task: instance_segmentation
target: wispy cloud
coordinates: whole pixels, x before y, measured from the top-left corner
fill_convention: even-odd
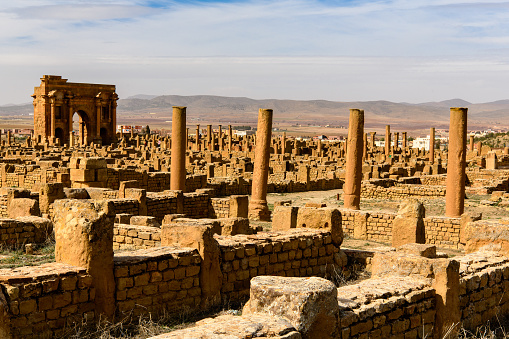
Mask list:
[[[117,83],[120,93],[130,94],[169,91],[179,94],[205,93],[259,97],[307,97],[339,100],[381,98],[403,101],[420,101],[435,100],[432,96],[463,97],[470,101],[491,99],[504,95],[501,79],[509,75],[507,65],[500,62],[507,54],[509,46],[509,1],[435,0],[336,1],[332,0],[234,1],[107,0],[103,1],[68,0],[18,0],[0,3],[0,66],[1,72],[35,85],[42,74],[57,73],[76,81],[91,81]],[[484,87],[477,90],[465,89],[465,96],[455,92],[458,87],[468,88],[466,78],[487,79]],[[25,95],[26,88],[11,87],[2,89],[14,99]],[[253,80],[261,75],[270,77],[275,85],[265,89]],[[433,90],[424,90],[427,86],[443,90],[437,93]],[[74,79],[79,75],[85,75],[86,79]]]

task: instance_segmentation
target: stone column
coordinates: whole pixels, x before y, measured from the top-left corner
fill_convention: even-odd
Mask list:
[[[286,152],[286,132],[283,132],[282,138],[281,141],[281,154],[283,154],[283,156]]]
[[[269,170],[270,149],[273,109],[260,109],[259,111],[257,128],[256,141],[255,161],[252,185],[252,191],[251,200],[249,206],[249,218],[257,220],[268,221],[270,220],[270,212],[268,208],[266,199],[267,193],[267,186]]]
[[[218,143],[219,151],[223,151],[223,146],[222,129],[222,125],[218,125]]]
[[[69,134],[69,147],[71,148],[75,147],[75,135],[74,131],[71,130]]]
[[[372,132],[370,133],[371,141],[371,146],[372,150],[374,150],[376,146],[375,143],[375,138],[376,132]]]
[[[362,161],[365,161],[367,157],[367,145],[368,135],[367,133],[363,133],[363,148]]]
[[[189,128],[186,128],[186,137],[185,135],[186,140],[185,144],[186,148],[186,150],[188,149],[188,145],[189,133]]]
[[[395,132],[394,135],[394,145],[393,150],[397,150],[398,146],[399,138],[399,132]]]
[[[349,209],[360,210],[361,180],[362,182],[362,155],[364,127],[364,111],[357,109],[350,109],[349,127],[348,136],[348,143],[346,157],[346,169],[344,189],[344,207]]]
[[[228,125],[228,151],[232,152],[232,126],[230,125]]]
[[[185,146],[186,142],[185,140],[186,118],[186,107],[181,107],[173,106],[172,125],[172,134],[171,155],[170,190],[178,190],[185,191],[186,172],[185,163],[185,154],[186,150]]]
[[[212,134],[212,125],[207,125],[207,142],[208,150],[211,150],[212,146],[211,148]]]
[[[390,125],[386,125],[385,145],[385,155],[387,158],[390,154],[391,148],[391,140]]]
[[[51,125],[50,130],[50,136],[53,137],[55,136],[55,105],[53,102],[50,107],[50,116],[51,122],[50,120]]]
[[[472,151],[474,150],[474,135],[470,135],[470,143],[469,150]]]
[[[195,142],[196,140],[195,149],[196,151],[200,151],[201,150],[200,143],[200,132],[199,125],[200,127],[199,123],[196,128],[196,135]]]
[[[405,149],[407,148],[407,132],[402,132],[402,148]]]
[[[7,145],[10,146],[11,144],[12,134],[11,130],[8,130],[7,133]]]
[[[101,118],[101,113],[102,107],[99,102],[96,105],[96,118],[97,116],[96,125],[96,137],[98,137],[100,136]],[[123,134],[123,130],[121,128],[121,135]]]
[[[211,151],[215,151],[215,142],[216,140],[215,133],[212,131],[211,137],[210,148]]]
[[[429,151],[429,161],[432,165],[434,162],[434,158],[435,140],[435,129],[436,128],[432,127],[430,128],[430,132]]]
[[[450,108],[450,115],[449,142],[448,154],[446,192],[446,217],[460,217],[464,210],[465,186],[466,149],[467,110],[467,108]]]

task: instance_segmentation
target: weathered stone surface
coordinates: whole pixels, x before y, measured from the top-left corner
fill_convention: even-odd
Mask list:
[[[411,243],[407,243],[398,247],[396,251],[415,255],[428,258],[435,258],[437,254],[436,250],[436,246],[432,245],[424,244]]]
[[[297,228],[297,216],[299,208],[294,206],[285,206],[279,205],[281,206],[275,206],[273,213],[272,226],[272,230],[277,231],[282,230],[286,230],[292,228]]]
[[[10,218],[15,218],[27,216],[40,216],[39,204],[37,200],[33,199],[25,198],[16,198],[11,200],[8,211]]]
[[[161,239],[161,245],[164,246],[178,245],[197,249],[201,256],[202,260],[199,278],[200,278],[200,286],[202,290],[202,306],[206,308],[220,303],[221,299],[220,293],[223,277],[220,266],[220,258],[221,254],[218,242],[214,238],[214,230],[212,225],[191,223],[174,223],[162,226]]]
[[[96,310],[108,318],[112,318],[115,308],[114,296],[115,290],[115,285],[113,269],[113,235],[114,215],[112,202],[106,201],[72,200],[65,199],[56,201],[54,205],[55,251],[55,261],[81,267],[85,267],[94,280],[94,285],[96,289]]]
[[[313,228],[330,230],[332,235],[334,244],[339,245],[343,242],[343,233],[341,221],[341,214],[338,209],[330,208],[304,208],[299,208],[297,218],[297,227],[302,228]]]
[[[160,224],[155,217],[147,216],[132,216],[130,219],[130,224],[133,225],[145,226],[156,227],[160,227],[161,225]]]
[[[221,225],[221,235],[228,235],[247,234],[251,233],[250,225],[249,223],[249,219],[245,218],[223,218],[217,219]]]
[[[301,336],[288,321],[280,317],[275,317],[270,315],[258,314],[251,314],[248,316],[242,316],[224,315],[199,321],[192,327],[185,329],[176,331],[149,338],[152,339],[248,339],[262,338],[285,339],[301,339]]]
[[[339,307],[337,301],[337,290],[333,283],[327,280],[315,277],[307,278],[278,277],[273,276],[258,276],[251,280],[250,298],[243,310],[243,315],[260,314],[285,317],[301,333],[303,338],[336,338],[339,334]]]
[[[40,217],[36,216],[26,216],[22,217],[15,218],[18,220],[27,223],[32,224],[34,227],[35,239],[34,237],[36,243],[44,243],[47,239],[51,237],[53,232],[53,224],[50,219]]]
[[[393,222],[392,239],[392,246],[396,247],[408,243],[422,243],[420,244],[426,243],[424,222],[425,212],[423,204],[417,201],[408,200],[401,205],[397,215]]]

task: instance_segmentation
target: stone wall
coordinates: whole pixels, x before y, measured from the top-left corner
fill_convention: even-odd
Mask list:
[[[426,241],[427,244],[433,244],[438,247],[458,249],[462,249],[463,245],[460,242],[460,218],[438,217],[424,217]]]
[[[468,330],[472,330],[481,325],[486,324],[491,321],[497,323],[498,320],[509,313],[509,259],[503,256],[497,255],[491,252],[475,252],[455,259],[460,262],[460,270],[459,301],[463,327]]]
[[[43,243],[52,232],[52,224],[47,219],[36,217],[23,217],[18,220],[14,219],[0,218],[0,245],[12,246],[16,247],[28,243]]]
[[[120,249],[143,249],[155,247],[159,247],[161,244],[161,228],[155,227],[122,224],[115,224],[114,228],[113,247],[115,250]]]
[[[350,236],[361,239],[377,241],[390,244],[392,241],[392,225],[397,213],[365,212],[344,209],[340,209],[342,216],[342,223],[343,231]],[[424,218],[426,243],[435,245],[444,248],[460,249],[464,247],[460,242],[460,218],[438,217],[432,216]],[[359,216],[365,216],[363,223],[363,218],[359,218]]]
[[[409,338],[419,338],[423,337],[432,338],[435,319],[435,290],[429,286],[424,279],[420,280],[409,277],[385,277],[365,280],[357,284],[338,288],[338,298],[340,309],[340,325],[343,338],[390,338],[394,337]]]
[[[217,236],[221,251],[221,270],[223,274],[223,282],[221,292],[224,301],[239,301],[245,299],[249,294],[249,283],[251,278],[260,275],[273,275],[293,277],[320,276],[325,276],[335,263],[338,265],[339,247],[333,244],[330,232],[311,229],[293,229],[288,231],[265,233],[261,232],[255,235],[238,235],[229,237]]]
[[[95,290],[92,286],[92,277],[86,273],[85,269],[58,263],[52,263],[34,267],[25,267],[13,269],[0,269],[0,276],[0,305],[0,338],[38,338],[61,337],[67,334],[75,333],[76,324],[90,325],[95,323]]]
[[[402,184],[398,184],[397,186],[387,187],[370,183],[365,181],[362,186],[361,193],[361,197],[365,198],[398,200],[410,198],[430,198],[445,197],[445,186],[432,186],[424,185]]]
[[[160,247],[132,252],[123,252],[115,255],[114,261],[115,269],[115,296],[118,316],[122,318],[129,316],[136,316],[150,313],[155,316],[164,312],[171,314],[186,311],[198,311],[201,300],[201,290],[199,277],[201,258],[196,249],[187,248]]]

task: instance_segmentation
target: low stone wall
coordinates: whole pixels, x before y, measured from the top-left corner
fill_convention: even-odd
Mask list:
[[[183,212],[186,216],[194,218],[207,218],[209,213],[209,200],[210,198],[208,194],[198,193],[184,193],[184,208]]]
[[[43,243],[52,231],[52,223],[47,219],[33,216],[35,217],[23,217],[19,219],[14,219],[0,218],[0,244],[10,246],[17,246],[29,243]]]
[[[342,216],[342,224],[344,233],[356,238],[381,242],[390,244],[392,241],[392,226],[394,219],[397,215],[396,213],[367,212],[344,209],[340,209]],[[424,218],[426,243],[435,245],[444,248],[460,249],[464,247],[460,242],[460,218],[438,217],[432,216]]]
[[[460,262],[460,271],[459,300],[463,327],[468,330],[475,330],[476,327],[490,322],[497,321],[497,317],[500,318],[509,313],[509,259],[504,256],[498,255],[492,252],[476,252],[465,256],[454,258]]]
[[[75,334],[75,324],[95,324],[95,290],[92,286],[92,277],[86,273],[85,269],[58,263],[51,263],[35,267],[25,267],[13,269],[4,269],[0,270],[0,334],[0,338],[40,338],[61,337],[67,334]]]
[[[250,278],[260,275],[273,275],[293,277],[320,276],[325,276],[335,263],[340,265],[343,263],[338,263],[339,247],[333,244],[330,232],[311,229],[293,229],[288,231],[267,233],[261,232],[255,235],[238,235],[229,237],[215,236],[220,245],[221,253],[221,270],[223,274],[223,280],[221,294],[224,301],[240,301],[249,296]]]
[[[411,338],[425,337],[432,338],[435,319],[435,291],[424,279],[420,280],[409,277],[386,277],[382,278],[369,279],[356,284],[338,288],[338,298],[340,309],[340,324],[343,338],[388,338],[392,337]]]
[[[139,213],[139,201],[135,199],[113,199],[109,200],[112,201],[114,206],[114,213],[117,214],[127,214],[138,215]]]
[[[457,249],[462,249],[463,245],[460,242],[460,218],[438,217],[424,217],[426,244],[433,244],[439,247]]]
[[[136,316],[149,313],[155,316],[164,312],[171,314],[186,311],[198,310],[201,300],[201,290],[199,277],[201,258],[196,249],[187,248],[166,247],[161,247],[131,252],[123,252],[114,256],[115,275],[115,294],[117,313],[121,318],[128,316]]]
[[[159,247],[161,244],[161,229],[157,227],[153,227],[121,224],[115,224],[114,228],[113,247],[115,249],[143,249],[155,247]]]
[[[365,198],[398,200],[412,198],[434,198],[445,197],[445,186],[437,186],[402,184],[398,184],[397,186],[389,187],[374,185],[368,182],[363,182],[361,190],[361,197]]]
[[[228,218],[230,213],[230,199],[228,198],[211,198],[210,200],[209,217],[214,218]]]

